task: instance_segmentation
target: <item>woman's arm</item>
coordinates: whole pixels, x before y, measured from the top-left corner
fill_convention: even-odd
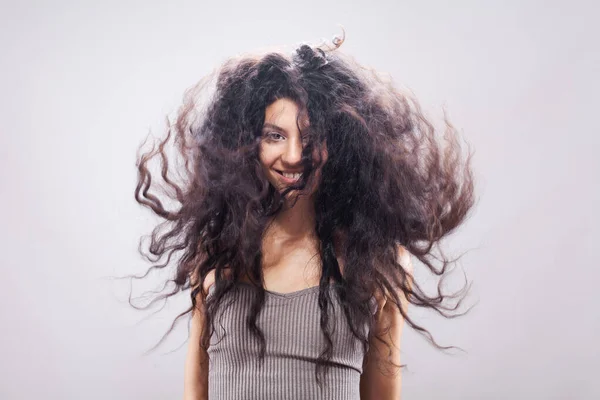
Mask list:
[[[200,347],[200,337],[203,329],[204,319],[204,300],[201,292],[197,294],[196,301],[196,307],[192,312],[192,317],[190,329],[190,333],[184,371],[184,400],[208,400],[208,354]],[[211,271],[206,278],[203,285],[206,293],[214,281],[214,271]]]
[[[395,303],[389,300],[384,296],[379,296],[379,310],[376,315],[375,332],[380,332],[383,328],[386,332],[382,338],[384,343],[373,337],[370,341],[370,346],[365,367],[360,382],[360,392],[361,400],[401,400],[401,369],[388,363],[390,359],[395,365],[400,366],[400,346],[404,319]],[[409,252],[400,245],[398,251],[398,261],[403,267],[411,280],[413,271]],[[408,303],[402,291],[398,295],[404,312],[406,312]],[[391,349],[391,358],[388,357]]]

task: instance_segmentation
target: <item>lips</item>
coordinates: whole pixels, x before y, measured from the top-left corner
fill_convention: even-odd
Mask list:
[[[286,177],[283,175],[283,171],[277,170],[275,170],[278,174],[281,180],[282,180],[287,183],[294,183],[300,180],[301,177],[300,177],[296,179]],[[303,171],[298,171],[292,172],[286,171],[286,173],[300,173]]]

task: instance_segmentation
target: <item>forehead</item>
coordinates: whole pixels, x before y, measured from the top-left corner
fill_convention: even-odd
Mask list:
[[[309,123],[308,117],[304,111],[300,109],[296,103],[290,99],[286,98],[282,98],[275,101],[266,107],[265,112],[265,123],[269,123],[277,125],[285,129],[298,129],[297,123],[302,128],[307,127]]]

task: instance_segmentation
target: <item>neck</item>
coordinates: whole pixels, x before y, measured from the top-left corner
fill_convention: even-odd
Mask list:
[[[316,216],[315,218],[314,200],[310,197],[302,196],[298,198],[293,207],[286,202],[283,207],[273,219],[273,227],[282,235],[290,239],[299,239],[314,236],[315,232]]]

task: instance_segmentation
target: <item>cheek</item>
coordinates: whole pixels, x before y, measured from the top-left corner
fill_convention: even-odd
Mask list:
[[[260,165],[266,178],[274,185],[276,184],[276,179],[275,181],[274,173],[271,169],[273,164],[276,159],[276,156],[272,150],[267,147],[262,147],[264,148],[259,149],[259,157],[258,157]]]
[[[270,159],[268,149],[267,149],[263,146],[262,145],[259,149],[259,161],[261,165],[265,168],[267,168],[270,164]]]

